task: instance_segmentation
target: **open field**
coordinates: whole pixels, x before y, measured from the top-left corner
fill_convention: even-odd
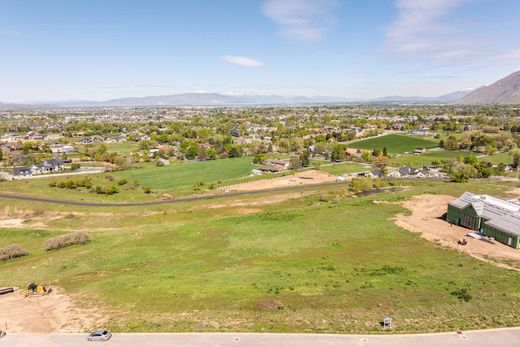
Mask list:
[[[320,166],[320,170],[327,172],[333,175],[341,175],[360,172],[369,171],[372,166],[366,165],[357,164],[349,163],[337,163],[339,164],[328,165],[324,165]]]
[[[200,162],[180,163],[173,163],[163,167],[149,166],[139,169],[122,171],[117,173],[117,177],[124,178],[129,181],[138,180],[141,185],[150,187],[153,191],[162,192],[171,192],[179,188],[191,187],[196,184],[201,182],[205,184],[246,176],[251,173],[252,167],[252,157],[241,157],[243,158],[224,159]]]
[[[99,208],[44,204],[35,202],[0,200],[4,207],[0,219],[22,219],[18,226],[0,228],[0,246],[16,243],[29,252],[29,256],[0,263],[0,286],[26,286],[31,280],[63,288],[79,309],[98,307],[104,314],[108,327],[116,331],[220,331],[381,332],[379,321],[386,315],[394,318],[396,332],[417,332],[520,325],[520,309],[518,305],[520,273],[500,268],[449,248],[438,246],[396,225],[393,220],[397,214],[409,214],[400,203],[421,194],[459,194],[466,190],[502,195],[513,188],[513,184],[478,182],[460,184],[425,182],[402,182],[411,188],[405,191],[382,193],[364,197],[351,197],[345,186],[304,188],[301,194],[283,192],[148,207]],[[79,230],[88,232],[93,242],[48,252],[43,251],[44,242],[52,237]],[[452,294],[464,289],[473,297],[467,302]]]
[[[507,153],[497,153],[490,156],[484,156],[479,159],[482,161],[488,161],[495,165],[498,164],[502,163],[508,165],[512,165],[513,163],[513,158]]]
[[[354,148],[371,150],[374,149],[378,149],[382,150],[386,147],[389,153],[401,153],[410,152],[419,147],[432,148],[438,146],[438,141],[426,138],[395,134],[387,135],[353,142],[348,144],[349,147]]]
[[[91,179],[93,187],[97,186],[108,187],[114,185],[118,188],[119,193],[112,195],[100,195],[90,192],[85,188],[68,189],[49,186],[51,182],[67,181],[68,177],[56,177],[0,182],[0,190],[5,193],[22,194],[41,197],[49,197],[79,201],[147,201],[160,199],[162,194],[179,195],[192,194],[194,190],[207,188],[210,184],[246,176],[250,173],[253,167],[251,156],[233,159],[225,159],[201,162],[175,163],[162,167],[158,167],[153,164],[149,164],[141,168],[106,173],[81,176],[69,176],[74,180],[80,180],[86,177]],[[127,180],[126,184],[119,186],[118,182],[123,179]],[[151,189],[151,193],[147,194],[142,190],[146,187]]]
[[[456,159],[459,157],[465,157],[471,155],[475,155],[477,154],[467,151],[461,151],[439,150],[433,150],[421,155],[405,154],[392,158],[390,162],[393,165],[405,165],[415,167],[425,166],[430,165],[435,162],[439,163],[443,161],[443,160]]]

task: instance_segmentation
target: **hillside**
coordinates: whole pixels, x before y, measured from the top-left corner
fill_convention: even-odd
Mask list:
[[[520,104],[520,71],[518,71],[488,86],[481,87],[475,90],[458,101],[461,104]]]

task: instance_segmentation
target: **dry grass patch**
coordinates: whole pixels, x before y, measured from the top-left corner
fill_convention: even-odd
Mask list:
[[[81,244],[86,244],[90,242],[90,236],[84,232],[81,231],[59,236],[51,239],[47,240],[43,248],[47,251],[67,247],[72,245]]]
[[[14,259],[12,258],[22,257],[28,255],[28,253],[23,250],[19,245],[16,244],[12,244],[0,249],[0,261],[3,260]]]

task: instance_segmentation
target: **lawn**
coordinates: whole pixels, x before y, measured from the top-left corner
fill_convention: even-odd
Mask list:
[[[399,153],[412,152],[416,147],[432,148],[438,146],[438,141],[421,137],[417,137],[395,134],[392,134],[353,142],[348,144],[348,147],[368,150],[377,149],[383,150],[386,147],[389,153]]]
[[[129,141],[125,142],[111,143],[106,144],[107,148],[107,152],[111,153],[115,152],[119,154],[127,154],[138,151],[139,147],[138,143]]]
[[[429,193],[458,194],[464,191],[496,193],[511,188],[507,185],[473,182],[465,184],[416,182],[407,184],[413,188],[407,191],[379,194],[362,198],[350,198],[343,186],[314,188],[315,193],[302,198],[283,201],[269,195],[229,198],[216,201],[134,208],[79,208],[0,200],[9,204],[4,213],[27,213],[28,208],[45,211],[32,217],[35,223],[40,218],[48,218],[46,225],[28,229],[0,229],[0,247],[15,242],[30,252],[30,256],[0,263],[0,286],[23,286],[32,281],[58,285],[74,296],[82,306],[100,305],[110,318],[107,327],[116,331],[238,331],[376,333],[382,331],[378,322],[385,316],[393,317],[395,325],[393,332],[418,332],[520,325],[519,287],[520,273],[498,268],[464,254],[434,245],[396,226],[391,219],[397,214],[406,212],[397,202],[417,194]],[[73,230],[86,230],[94,240],[89,244],[45,253],[42,246],[46,239]],[[467,303],[451,293],[466,289],[473,297]],[[63,218],[49,218],[59,211]]]

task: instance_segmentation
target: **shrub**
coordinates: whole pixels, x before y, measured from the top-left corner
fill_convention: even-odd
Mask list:
[[[144,187],[142,188],[144,193],[146,194],[150,194],[151,193],[151,189],[148,187]]]
[[[124,179],[122,179],[118,181],[118,185],[122,186],[126,184],[127,184],[127,180],[123,178]]]
[[[90,242],[90,238],[88,234],[81,232],[77,232],[63,235],[50,239],[45,242],[44,249],[47,251],[51,250],[58,249],[78,244],[86,244]]]
[[[19,245],[16,244],[12,244],[0,249],[0,260],[6,260],[25,256],[29,254],[23,250]]]
[[[458,289],[450,293],[452,295],[456,297],[457,299],[462,300],[466,302],[468,302],[472,299],[472,295],[470,294],[466,288],[460,288],[462,289]]]

